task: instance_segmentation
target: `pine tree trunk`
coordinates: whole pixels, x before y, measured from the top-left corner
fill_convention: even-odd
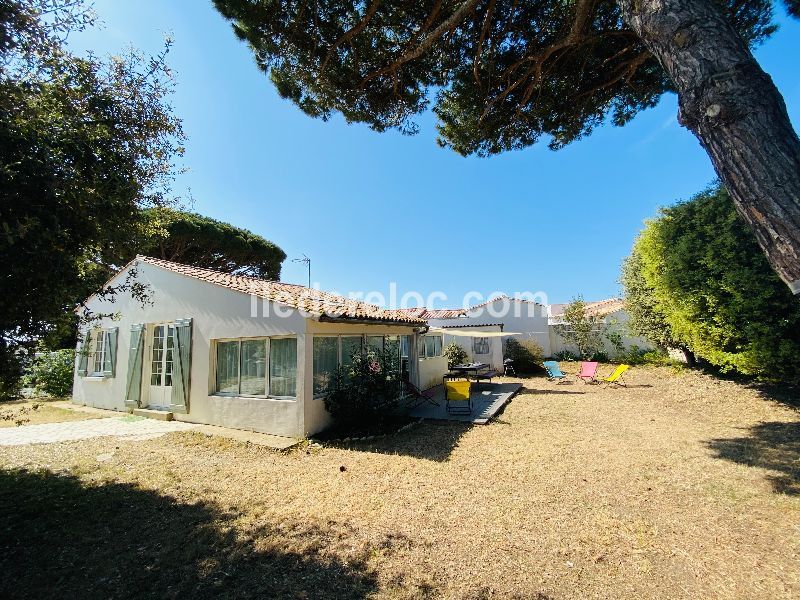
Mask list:
[[[791,125],[783,98],[768,75],[760,68],[745,43],[712,0],[617,0],[626,21],[660,62],[675,85],[679,98],[679,122],[693,132],[710,157],[717,172],[735,202],[738,212],[753,230],[771,265],[796,295],[800,293],[800,140]]]

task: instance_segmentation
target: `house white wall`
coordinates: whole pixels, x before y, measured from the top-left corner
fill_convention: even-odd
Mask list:
[[[466,316],[453,319],[444,319],[430,320],[430,326],[444,327],[456,325],[474,327],[485,325],[495,325],[502,324],[502,331],[521,333],[521,336],[515,336],[517,340],[530,339],[534,341],[542,348],[544,356],[552,355],[551,344],[546,306],[533,302],[507,297],[500,297],[467,311]],[[491,338],[492,350],[492,366],[497,369],[502,370],[503,354],[503,346],[508,337],[501,338]]]
[[[442,384],[442,378],[448,371],[447,360],[443,355],[438,357],[420,358],[418,362],[419,367],[419,388],[424,390]]]
[[[551,355],[550,340],[546,305],[514,298],[501,297],[468,311],[468,318],[474,321],[481,321],[485,323],[503,322],[503,331],[514,332],[524,334],[515,338],[518,340],[531,339],[542,348],[544,357]]]
[[[121,411],[127,410],[124,402],[128,370],[128,358],[132,324],[150,324],[192,318],[192,338],[189,409],[187,414],[175,413],[174,419],[188,422],[210,424],[295,437],[303,437],[318,432],[328,424],[329,418],[321,400],[314,400],[312,380],[313,335],[326,332],[365,333],[373,335],[412,334],[413,328],[409,326],[394,327],[321,323],[305,317],[299,311],[260,300],[256,303],[257,317],[252,317],[252,296],[173,272],[141,261],[137,266],[137,281],[148,286],[150,294],[149,302],[143,305],[126,292],[117,293],[113,302],[95,297],[88,300],[88,307],[94,314],[115,313],[118,319],[104,318],[95,326],[105,328],[118,327],[116,370],[114,378],[81,377],[76,374],[74,380],[73,401],[80,404]],[[291,336],[297,337],[297,391],[295,399],[236,397],[214,395],[213,341],[220,338]],[[142,405],[146,405],[149,376],[149,359],[152,349],[152,328],[148,328],[145,338]]]
[[[467,361],[475,363],[481,362],[488,364],[493,368],[501,372],[503,369],[503,338],[499,337],[491,337],[487,338],[489,343],[489,354],[476,354],[474,350],[474,338],[461,336],[444,334],[443,339],[444,346],[454,342],[464,349],[467,354]],[[494,332],[499,332],[503,330],[502,325],[489,325],[465,326],[471,330]],[[451,324],[449,327],[455,329]]]

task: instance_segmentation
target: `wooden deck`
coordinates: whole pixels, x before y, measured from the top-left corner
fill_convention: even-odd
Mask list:
[[[521,389],[522,385],[518,383],[483,383],[473,384],[471,396],[473,410],[471,414],[449,414],[446,410],[446,406],[443,386],[437,386],[435,390],[436,394],[434,398],[435,405],[426,402],[411,410],[408,414],[413,417],[434,420],[443,420],[469,422],[476,424],[485,424]]]

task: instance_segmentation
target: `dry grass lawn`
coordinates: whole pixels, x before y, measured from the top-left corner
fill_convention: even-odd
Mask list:
[[[100,418],[104,415],[94,415],[90,413],[60,408],[51,404],[60,399],[36,399],[34,400],[23,400],[0,403],[0,427],[13,427],[36,424],[83,420],[91,418]]]
[[[6,597],[123,597],[127,596],[309,598],[800,598],[800,412],[760,391],[696,373],[638,366],[631,371],[628,389],[605,389],[581,384],[559,385],[536,378],[490,425],[422,424],[394,437],[347,448],[306,446],[284,453],[194,433],[173,434],[146,442],[97,440],[0,450],[0,595]]]

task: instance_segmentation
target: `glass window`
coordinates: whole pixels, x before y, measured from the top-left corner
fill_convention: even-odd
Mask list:
[[[383,351],[384,347],[384,340],[383,336],[367,336],[367,345],[368,351],[373,349],[379,351]]]
[[[338,351],[338,337],[314,337],[313,342],[313,390],[314,394],[322,393],[326,388],[331,377],[338,365],[339,360]]]
[[[341,337],[341,362],[343,366],[349,366],[352,362],[353,356],[360,354],[362,350],[362,338],[353,336]]]
[[[490,345],[489,338],[482,337],[480,338],[473,338],[473,352],[476,354],[490,354]]]
[[[392,367],[396,370],[400,370],[400,343],[399,336],[386,336],[385,339],[384,345],[386,353],[390,355],[392,359]]]
[[[241,340],[241,358],[239,392],[244,395],[266,395],[266,372],[267,368],[266,353],[266,340],[262,339],[258,340]]]
[[[409,357],[410,345],[410,336],[406,335],[402,335],[404,336],[400,336],[400,356],[404,358]]]
[[[296,396],[297,345],[296,338],[270,339],[270,381],[269,392],[271,396],[292,397]]]
[[[170,325],[166,327],[165,354],[164,375],[165,379],[164,386],[172,386],[173,361],[174,349],[174,340],[175,330],[174,326]]]
[[[154,327],[153,340],[151,363],[151,386],[162,386],[164,349],[164,326],[158,325]]]
[[[434,352],[433,356],[437,356],[437,357],[442,355],[442,336],[434,336]]]
[[[426,339],[428,338],[423,337],[419,339],[418,340],[418,357],[421,358],[425,358],[426,354]]]
[[[429,358],[435,356],[435,340],[433,336],[426,336],[424,340],[425,342],[425,356]]]
[[[229,342],[217,342],[217,392],[226,393],[234,394],[238,393],[239,359],[239,341],[231,341]]]
[[[104,367],[107,362],[110,370],[110,354],[107,358],[106,343],[107,332],[98,329],[94,334],[93,370],[93,373],[101,374],[104,370]]]

